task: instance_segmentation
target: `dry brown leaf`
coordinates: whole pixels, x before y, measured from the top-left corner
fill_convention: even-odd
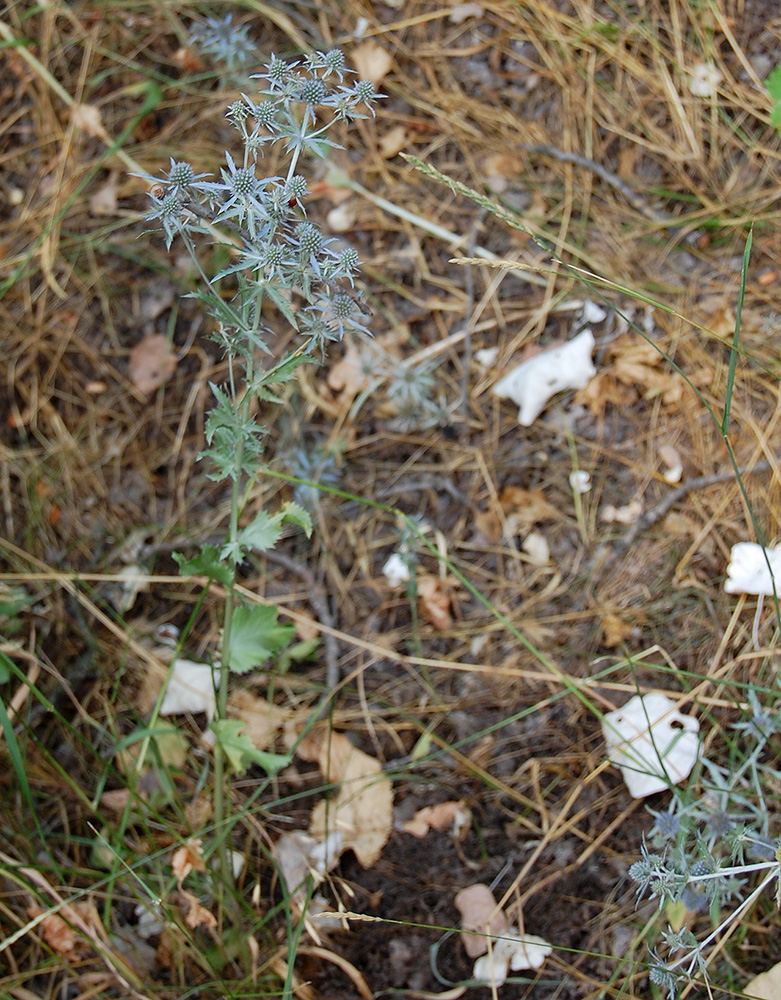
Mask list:
[[[57,913],[53,913],[44,917],[40,924],[41,935],[45,942],[56,952],[63,955],[70,955],[75,952],[80,939],[77,931],[73,928]],[[32,918],[39,916],[42,911],[35,907],[30,907],[27,914]]]
[[[694,518],[680,512],[672,511],[663,519],[662,527],[665,532],[674,537],[684,537],[688,535],[695,536],[701,529],[702,525],[697,522]]]
[[[636,401],[637,397],[633,389],[616,381],[609,373],[600,372],[590,380],[584,388],[577,391],[573,398],[574,405],[586,406],[594,416],[601,416],[608,403],[619,406],[630,405]]]
[[[124,788],[104,792],[100,798],[100,804],[103,809],[117,814],[121,814],[127,805],[130,795],[129,789]]]
[[[385,159],[389,159],[395,156],[408,145],[408,133],[407,128],[403,125],[398,125],[385,132],[379,142],[379,151],[381,156]]]
[[[645,399],[661,395],[665,404],[679,402],[683,395],[685,382],[676,372],[660,369],[663,359],[653,345],[639,336],[632,334],[625,334],[616,339],[612,346],[613,361],[610,372],[618,381],[626,385],[633,385],[641,387]]]
[[[107,140],[109,137],[102,123],[101,111],[96,106],[87,104],[74,104],[71,109],[71,119],[74,125],[92,137]]]
[[[192,929],[203,927],[213,931],[217,929],[217,921],[215,916],[206,908],[200,903],[196,896],[180,888],[179,892],[182,900],[189,907],[185,919],[186,925]]]
[[[61,907],[60,912],[47,914],[39,923],[41,936],[54,951],[64,955],[73,955],[88,948],[89,944],[84,935],[77,932],[76,927],[99,938],[104,936],[100,917],[94,904],[89,900],[81,900]],[[29,916],[34,919],[45,912],[36,905],[28,909]]]
[[[379,762],[352,745],[346,735],[322,729],[308,733],[298,746],[298,754],[305,759],[316,761],[326,781],[340,785],[337,795],[329,800],[318,803],[311,814],[309,833],[319,840],[324,840],[329,831],[337,830],[342,833],[344,850],[352,849],[363,867],[369,867],[375,863],[390,835],[392,828],[393,791],[391,781],[384,776]]]
[[[176,369],[177,359],[173,352],[171,344],[166,336],[161,334],[146,335],[131,351],[129,359],[129,376],[135,387],[145,395],[149,395],[167,381]]]
[[[612,614],[603,615],[600,620],[603,632],[602,641],[602,645],[607,648],[612,649],[631,636],[633,631],[633,626],[623,621],[618,615]]]
[[[423,574],[418,577],[416,581],[418,596],[418,604],[420,612],[435,628],[445,631],[451,628],[453,623],[450,611],[450,598],[444,589],[446,583],[441,577],[430,574]]]
[[[492,510],[478,512],[474,517],[473,521],[476,532],[487,542],[494,545],[500,541],[502,534],[502,522],[498,515]]]
[[[509,930],[509,922],[503,911],[498,908],[491,890],[487,885],[478,883],[469,886],[456,893],[454,903],[460,914],[462,926],[461,939],[468,956],[474,959],[486,953],[488,949],[488,938],[501,935]]]
[[[355,396],[369,387],[370,383],[370,377],[363,369],[363,363],[360,355],[352,343],[348,341],[344,356],[332,366],[327,377],[327,385],[336,393],[342,393],[351,400]]]
[[[192,830],[197,830],[204,826],[208,821],[211,815],[213,806],[211,797],[207,794],[202,794],[193,799],[184,806],[184,811],[187,822]]]
[[[173,54],[173,60],[179,68],[186,72],[200,72],[203,68],[203,63],[197,53],[186,47],[181,47]]]
[[[402,824],[401,830],[418,838],[424,838],[430,830],[443,831],[454,826],[460,814],[466,811],[464,799],[456,801],[448,801],[432,806],[422,808],[417,811],[412,819]]]
[[[548,502],[542,489],[529,490],[511,485],[504,488],[500,496],[501,506],[507,517],[512,519],[515,530],[523,529],[544,521],[555,520],[561,518],[561,513],[555,506]]]
[[[374,40],[368,39],[352,51],[351,60],[357,71],[359,77],[370,81],[376,87],[391,69],[393,60],[390,52]]]
[[[744,996],[758,998],[762,1000],[779,1000],[781,996],[781,962],[754,977],[745,985],[743,992]]]
[[[202,843],[200,839],[193,839],[188,841],[174,852],[172,859],[172,870],[180,886],[192,871],[205,872],[205,863],[202,856]]]
[[[296,634],[299,640],[303,642],[309,642],[318,638],[322,632],[319,624],[315,619],[308,615],[300,612],[301,617],[296,620],[295,625]]]
[[[257,750],[272,750],[276,735],[290,717],[290,712],[286,709],[257,696],[248,690],[238,689],[230,694],[228,701],[228,717],[240,719],[245,723],[243,733],[248,736]]]
[[[100,217],[114,214],[117,209],[118,187],[118,172],[112,171],[108,179],[91,197],[89,203],[89,210],[91,215]]]

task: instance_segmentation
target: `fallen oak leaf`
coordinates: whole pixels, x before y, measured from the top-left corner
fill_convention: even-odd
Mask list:
[[[342,834],[344,850],[352,849],[361,865],[366,869],[376,862],[391,833],[393,824],[393,794],[391,781],[383,774],[380,762],[352,745],[347,736],[321,728],[310,732],[298,745],[297,752],[304,760],[316,761],[326,781],[339,785],[339,791],[328,802],[320,801],[311,813],[309,833],[323,843],[329,834],[337,831]]]

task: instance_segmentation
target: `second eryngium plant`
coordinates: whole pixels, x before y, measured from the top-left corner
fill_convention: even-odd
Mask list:
[[[359,264],[357,251],[350,247],[335,247],[306,216],[304,204],[308,183],[297,170],[304,153],[324,157],[336,144],[326,135],[335,124],[366,116],[377,97],[371,82],[350,82],[341,51],[315,52],[296,63],[272,57],[258,78],[262,88],[254,99],[244,95],[228,107],[227,117],[238,133],[243,147],[237,163],[228,150],[219,181],[197,172],[189,163],[172,161],[165,178],[143,177],[152,184],[153,211],[149,215],[164,231],[168,248],[177,236],[183,240],[203,283],[194,296],[204,303],[216,326],[211,336],[223,349],[229,371],[224,385],[211,384],[215,402],[206,424],[206,448],[200,457],[211,464],[210,478],[231,482],[230,522],[223,547],[206,549],[195,561],[178,560],[184,569],[219,579],[227,591],[221,649],[215,732],[215,818],[219,827],[222,813],[223,752],[235,770],[243,770],[252,759],[273,768],[274,756],[259,754],[226,715],[229,672],[247,672],[281,649],[291,638],[292,626],[278,626],[276,608],[241,605],[234,592],[235,570],[250,551],[267,550],[275,544],[286,521],[311,530],[308,514],[294,503],[273,514],[262,512],[241,528],[242,498],[259,468],[265,430],[255,415],[257,401],[277,401],[274,388],[291,379],[298,364],[322,355],[329,342],[341,340],[347,330],[368,333],[360,322],[360,310],[351,291]],[[234,263],[210,279],[199,260],[196,234],[207,233],[212,242],[221,231],[230,245]],[[282,357],[274,357],[269,347],[268,304],[299,335],[292,349]],[[258,176],[256,165],[265,145],[282,143],[288,156],[286,176]],[[232,275],[236,292],[227,302],[213,283]]]

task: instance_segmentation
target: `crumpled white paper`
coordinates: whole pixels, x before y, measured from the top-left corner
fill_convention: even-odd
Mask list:
[[[177,658],[171,668],[171,674],[159,712],[160,716],[205,713],[210,721],[216,709],[216,699],[212,667],[208,664]]]
[[[743,593],[753,595],[773,595],[773,579],[775,579],[777,592],[781,595],[781,546],[763,549],[758,543],[742,542],[732,546],[730,561],[727,568],[727,578],[723,587],[727,593],[736,594]]]
[[[382,569],[383,574],[391,587],[398,587],[410,580],[411,575],[408,563],[404,559],[400,553],[394,552],[387,560]]]
[[[473,978],[497,987],[505,983],[510,969],[514,971],[539,968],[552,950],[552,945],[539,936],[525,934],[521,935],[516,928],[512,927],[500,937],[496,939],[490,952],[478,958],[473,967]]]
[[[530,426],[545,408],[552,397],[565,389],[583,389],[597,372],[591,357],[595,342],[591,329],[585,329],[576,337],[564,345],[552,348],[535,355],[512,370],[494,386],[493,391],[499,398],[509,398],[519,406],[518,421],[523,426]]]
[[[630,794],[635,798],[642,798],[666,789],[688,777],[699,754],[698,720],[678,711],[673,701],[663,694],[636,695],[621,708],[605,715],[602,726],[610,761],[620,769]]]

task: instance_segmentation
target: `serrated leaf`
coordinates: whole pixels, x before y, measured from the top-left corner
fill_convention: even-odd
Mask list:
[[[264,511],[260,511],[251,523],[239,532],[239,541],[246,551],[252,549],[259,551],[265,551],[274,547],[281,534],[281,526],[283,519],[282,513],[271,515]]]
[[[239,719],[223,719],[213,723],[212,728],[216,738],[226,756],[233,771],[238,775],[242,775],[252,763],[258,764],[270,775],[276,774],[292,760],[291,755],[281,755],[259,750],[252,743],[249,736],[242,732],[246,723]]]
[[[180,553],[173,553],[173,558],[183,575],[190,576],[205,576],[225,586],[230,586],[233,577],[230,568],[220,560],[220,553],[216,546],[205,545],[194,558],[188,559]]]
[[[258,606],[240,607],[235,610],[231,624],[230,645],[228,664],[230,670],[237,673],[245,673],[258,666],[283,649],[291,640],[295,632],[294,625],[281,625],[277,623],[278,610],[276,606]]]
[[[263,284],[263,291],[283,315],[290,324],[294,330],[298,331],[298,324],[296,316],[291,306],[290,302],[280,290],[275,285],[269,284]]]
[[[295,524],[303,529],[307,538],[310,538],[312,533],[312,522],[310,513],[296,502],[291,501],[285,504],[282,510],[283,520],[286,523]]]
[[[781,101],[781,66],[779,66],[769,75],[765,81],[765,85],[769,92],[772,99],[776,102]]]
[[[771,73],[765,81],[765,84],[774,103],[771,113],[770,122],[781,132],[781,65]]]

